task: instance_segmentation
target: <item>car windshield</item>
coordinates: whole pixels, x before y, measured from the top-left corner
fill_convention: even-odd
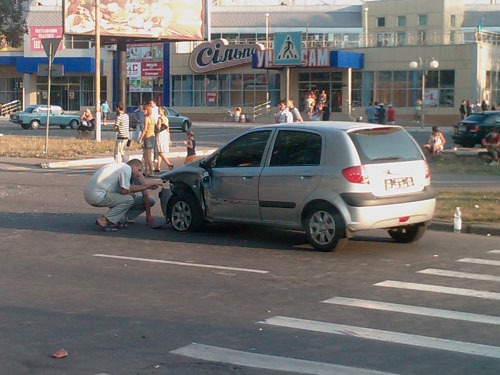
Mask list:
[[[356,148],[363,164],[388,163],[398,161],[403,161],[422,160],[423,156],[416,144],[412,140],[410,135],[400,128],[390,127],[378,128],[357,130],[348,133]]]
[[[483,114],[471,114],[462,121],[472,121],[477,122],[479,123],[484,121],[487,117],[487,115]]]

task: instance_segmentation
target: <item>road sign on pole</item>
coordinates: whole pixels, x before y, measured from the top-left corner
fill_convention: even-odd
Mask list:
[[[45,149],[44,151],[45,157],[48,157],[48,142],[50,121],[51,107],[50,108],[51,84],[51,78],[52,64],[56,53],[62,38],[47,38],[41,40],[42,45],[47,55],[48,59],[48,88],[47,109],[46,126]]]
[[[301,65],[302,55],[301,43],[302,33],[300,32],[289,32],[287,33],[275,33],[274,58],[274,64],[283,66],[290,65]]]

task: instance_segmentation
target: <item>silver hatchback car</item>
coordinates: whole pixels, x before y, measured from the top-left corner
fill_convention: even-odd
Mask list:
[[[314,248],[323,251],[330,251],[341,248],[352,234],[358,231],[378,228],[387,229],[391,237],[398,242],[413,242],[421,237],[434,214],[435,204],[434,192],[431,186],[429,169],[424,156],[416,142],[402,127],[357,123],[327,122],[307,122],[298,124],[283,124],[257,127],[232,140],[207,158],[162,174],[160,178],[171,183],[160,192],[163,213],[176,231],[198,230],[207,222],[230,222],[253,223],[305,230],[309,241]]]

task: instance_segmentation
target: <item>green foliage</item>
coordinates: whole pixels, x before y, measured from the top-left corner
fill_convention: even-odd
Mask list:
[[[28,2],[25,0],[0,0],[0,35],[4,35],[7,43],[8,43],[14,47],[17,47],[23,44],[23,37],[26,32],[27,34],[27,27],[25,21],[25,17],[28,6]]]

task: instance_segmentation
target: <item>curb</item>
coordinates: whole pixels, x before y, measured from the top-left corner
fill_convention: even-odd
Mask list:
[[[79,166],[89,166],[107,164],[115,162],[114,157],[105,157],[103,158],[95,158],[87,159],[71,160],[58,162],[40,163],[40,167],[43,169],[60,168],[65,168]],[[167,153],[167,158],[177,158],[186,156],[186,151],[179,151],[177,152],[173,152]],[[197,156],[204,156],[212,154],[216,149],[209,149],[197,151]],[[142,159],[142,154],[129,154],[129,159]]]
[[[491,236],[500,236],[500,226],[493,226],[478,224],[463,224],[462,227],[461,233],[473,234],[477,234]],[[437,222],[432,222],[428,227],[429,229],[439,231],[443,231],[452,232],[454,231],[454,227],[453,223]]]

